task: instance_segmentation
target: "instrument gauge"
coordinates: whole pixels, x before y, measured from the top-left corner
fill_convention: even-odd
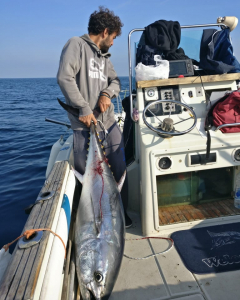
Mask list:
[[[236,151],[234,155],[234,157],[236,161],[240,161],[240,149],[236,150]]]
[[[171,157],[169,156],[164,156],[166,157],[161,157],[157,159],[156,164],[157,168],[161,171],[166,171],[170,169],[171,169],[173,163]]]
[[[147,91],[147,95],[150,97],[153,97],[155,94],[155,90],[154,89],[150,89]]]

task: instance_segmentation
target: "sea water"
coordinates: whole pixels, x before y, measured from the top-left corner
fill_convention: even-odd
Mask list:
[[[65,122],[69,122],[66,112],[61,108],[57,101],[57,97],[64,101],[64,98],[55,78],[45,78],[43,79],[0,79],[0,143],[1,147],[0,152],[0,248],[5,244],[13,240],[20,235],[28,216],[24,213],[24,208],[35,202],[40,190],[44,183],[47,164],[52,145],[64,134],[66,139],[72,132],[64,126],[54,124],[45,121],[45,117]],[[122,91],[128,89],[128,77],[120,77]],[[115,107],[115,111],[118,112],[117,99],[113,100]],[[122,100],[126,92],[121,92],[120,95]],[[12,245],[10,249],[12,251],[16,245]]]

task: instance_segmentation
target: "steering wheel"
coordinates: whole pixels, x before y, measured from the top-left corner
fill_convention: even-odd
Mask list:
[[[178,136],[183,135],[189,132],[196,126],[197,118],[195,113],[192,108],[185,104],[178,101],[167,99],[169,100],[163,100],[151,101],[151,103],[146,106],[143,111],[143,120],[146,126],[153,131],[157,133],[162,137],[167,137]],[[185,119],[180,121],[176,123],[173,123],[173,120],[170,118],[171,114],[171,110],[169,106],[169,110],[170,109],[169,113],[169,117],[166,116],[166,117],[163,121],[158,118],[150,109],[150,107],[160,103],[160,104],[165,103],[172,103],[183,107],[190,112],[190,118]],[[174,125],[181,123],[192,118],[194,120],[193,125],[186,130],[182,131],[179,131],[175,130]],[[147,122],[146,117],[146,112],[148,111],[162,123],[157,127],[153,127],[150,123]]]

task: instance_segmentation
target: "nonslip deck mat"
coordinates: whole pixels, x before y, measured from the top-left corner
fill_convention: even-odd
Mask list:
[[[202,274],[222,272],[238,270],[240,269],[240,223],[234,223],[232,224],[219,225],[174,232],[171,237],[174,241],[175,246],[187,269],[193,273]]]

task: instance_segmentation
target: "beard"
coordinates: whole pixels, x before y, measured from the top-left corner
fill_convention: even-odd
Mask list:
[[[100,45],[100,49],[102,52],[103,53],[107,53],[110,47],[107,39],[105,40],[103,40]]]

